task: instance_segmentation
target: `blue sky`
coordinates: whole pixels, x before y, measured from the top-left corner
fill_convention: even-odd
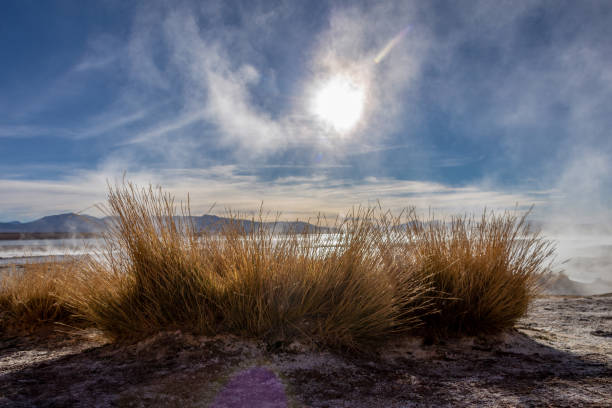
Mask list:
[[[52,213],[83,210],[104,200],[106,180],[119,180],[124,173],[135,182],[160,184],[183,199],[189,191],[194,213],[206,212],[209,208],[247,210],[263,205],[291,217],[322,211],[334,215],[358,204],[367,205],[380,200],[384,206],[397,209],[411,205],[444,213],[535,205],[539,216],[591,221],[612,219],[612,3],[608,1],[381,1],[377,2],[229,1],[6,1],[0,4],[0,169],[0,221],[28,220]],[[364,91],[363,115],[350,131],[339,132],[313,113],[311,106],[323,83],[339,75],[349,78]],[[376,58],[395,37],[394,45],[380,60]]]

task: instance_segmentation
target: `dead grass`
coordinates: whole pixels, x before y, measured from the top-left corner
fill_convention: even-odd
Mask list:
[[[331,234],[322,233],[322,229],[276,234],[274,225],[265,224],[262,213],[245,223],[238,215],[230,215],[232,222],[203,231],[196,231],[189,216],[188,206],[178,214],[172,197],[152,188],[141,190],[128,184],[110,189],[108,213],[116,219],[105,238],[106,247],[99,257],[90,258],[79,277],[79,291],[70,295],[70,303],[81,317],[91,322],[114,338],[137,337],[161,330],[177,328],[204,334],[229,333],[264,339],[271,343],[288,342],[295,338],[335,347],[356,348],[378,341],[393,333],[410,328],[418,323],[416,310],[413,316],[405,309],[406,297],[398,286],[397,276],[387,273],[386,265],[376,252],[383,236],[378,232],[372,210],[358,210],[346,221],[335,225]]]
[[[553,244],[531,229],[527,220],[528,213],[521,216],[508,212],[498,215],[484,213],[480,219],[465,216],[452,218],[448,223],[431,219],[427,222],[420,220],[412,211],[407,218],[406,230],[411,249],[405,253],[405,262],[413,265],[416,275],[431,277],[433,307],[436,311],[423,317],[425,330],[436,337],[461,334],[473,335],[496,332],[512,327],[527,311],[528,306],[538,292],[541,277],[549,273],[554,253]]]
[[[71,312],[63,296],[65,292],[65,282],[70,282],[75,269],[75,263],[66,261],[60,262],[50,261],[52,262],[8,266],[1,271],[0,282],[0,332],[16,333],[21,332],[32,332],[46,325],[59,322],[68,323],[73,321]]]
[[[243,335],[282,341],[304,337],[329,346],[356,348],[380,341],[388,336],[418,325],[419,310],[415,309],[408,313],[404,307],[408,302],[408,288],[415,292],[426,290],[421,284],[407,279],[402,282],[389,272],[377,250],[383,239],[373,210],[357,209],[345,221],[334,225],[331,233],[302,231],[278,235],[273,233],[274,227],[265,228],[261,216],[247,228],[237,223],[223,228],[221,234],[204,236],[202,253],[208,258],[203,263],[207,276],[215,276],[217,289],[213,296],[213,302],[218,308],[222,329]],[[314,225],[321,225],[320,219]]]
[[[176,206],[173,197],[149,186],[146,190],[127,183],[109,188],[107,213],[115,220],[106,234],[103,250],[60,279],[48,279],[49,268],[22,275],[18,280],[4,280],[0,309],[14,321],[63,320],[67,315],[88,322],[115,339],[137,338],[162,330],[177,329],[206,334],[228,333],[265,340],[269,344],[282,344],[297,339],[329,347],[362,350],[380,345],[390,337],[413,332],[417,328],[435,336],[495,332],[512,326],[525,312],[535,292],[537,278],[546,271],[552,248],[548,242],[530,231],[524,219],[508,213],[498,216],[484,214],[480,220],[462,217],[452,219],[450,223],[420,221],[412,210],[404,217],[395,217],[379,208],[357,208],[327,230],[327,219],[313,220],[314,229],[276,233],[274,224],[266,223],[263,212],[245,222],[239,214],[229,214],[230,221],[198,232],[191,220],[188,204]]]
[[[198,332],[209,333],[214,322],[213,310],[208,299],[212,282],[202,272],[203,259],[196,234],[188,217],[178,216],[172,197],[150,187],[146,190],[140,190],[130,184],[109,188],[108,213],[115,219],[104,237],[105,244],[103,250],[95,256],[88,258],[78,276],[81,290],[70,294],[70,304],[84,318],[100,328],[113,338],[137,337],[164,329],[183,328]]]

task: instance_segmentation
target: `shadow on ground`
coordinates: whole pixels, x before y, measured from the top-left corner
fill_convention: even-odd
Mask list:
[[[603,406],[612,399],[611,345],[609,337],[592,335],[593,346],[567,345],[566,332],[551,328],[550,321],[531,316],[519,325],[519,329],[496,337],[460,339],[437,345],[425,346],[416,338],[388,344],[376,358],[315,351],[296,344],[271,353],[262,345],[227,336],[215,338],[196,337],[178,332],[165,332],[134,344],[112,345],[94,341],[57,336],[43,345],[39,338],[23,337],[0,340],[0,406],[22,407],[105,406],[143,407],[147,406],[190,407],[208,406],[225,407],[241,406],[246,399],[232,398],[235,382],[246,397],[253,391],[276,396],[277,405],[324,407],[495,406]],[[535,308],[555,307],[555,302],[565,302],[557,310],[572,311],[566,301],[551,299]],[[610,331],[601,325],[596,328],[583,327],[586,332]],[[610,310],[611,297],[601,306]],[[283,385],[287,396],[286,403],[282,396]],[[256,398],[248,406],[255,407]]]

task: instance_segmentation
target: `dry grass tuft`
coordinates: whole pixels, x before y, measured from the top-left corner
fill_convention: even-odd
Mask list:
[[[220,235],[208,235],[203,240],[203,253],[208,257],[205,266],[207,275],[218,277],[214,303],[218,308],[224,330],[243,335],[285,341],[294,337],[305,337],[329,346],[355,348],[380,341],[390,335],[418,324],[417,310],[411,315],[401,308],[405,303],[400,289],[376,250],[383,242],[372,210],[358,209],[344,222],[335,224],[329,232],[321,232],[319,219],[315,231],[291,232],[281,235],[273,233],[274,228],[264,228],[261,217],[251,223],[257,227],[247,229],[237,224],[224,228]]]
[[[0,277],[0,332],[31,332],[46,325],[59,322],[68,323],[72,321],[72,315],[64,296],[66,292],[66,282],[70,282],[75,269],[75,262],[50,262],[7,266]]]
[[[549,242],[530,230],[525,218],[506,213],[500,216],[484,214],[479,221],[461,216],[448,223],[418,220],[413,210],[397,218],[379,208],[357,208],[329,227],[326,219],[316,219],[313,229],[278,232],[277,223],[266,223],[262,212],[245,222],[238,214],[229,214],[230,221],[198,232],[189,213],[189,204],[177,206],[172,196],[152,187],[141,189],[128,183],[109,188],[107,213],[114,220],[107,231],[103,251],[74,267],[30,266],[23,272],[2,280],[0,307],[4,322],[22,322],[26,325],[41,321],[79,319],[104,331],[111,339],[138,338],[158,331],[176,329],[205,334],[229,333],[264,340],[270,344],[287,343],[297,339],[329,347],[360,350],[381,345],[390,337],[404,335],[420,327],[426,334],[438,336],[495,332],[512,326],[526,311],[540,276],[548,271],[553,249]]]
[[[479,220],[467,217],[453,217],[449,223],[432,220],[424,223],[411,211],[406,226],[410,250],[406,252],[405,262],[414,265],[415,274],[431,278],[432,288],[430,294],[435,312],[424,317],[425,330],[436,337],[455,334],[472,335],[495,332],[512,327],[518,319],[526,313],[530,302],[537,295],[539,280],[550,271],[555,247],[537,232],[532,231],[526,219],[528,212],[521,217],[510,213],[497,216],[485,212]]]
[[[199,250],[198,238],[187,214],[178,215],[172,196],[152,188],[140,190],[130,183],[121,187],[109,188],[108,206],[107,211],[114,219],[104,237],[105,244],[102,252],[88,259],[78,277],[81,290],[70,295],[71,304],[83,318],[96,325],[114,338],[139,337],[159,330],[178,328],[204,333],[210,332],[214,317],[207,297],[210,283],[202,271],[202,254]]]
[[[71,296],[71,305],[85,318],[114,338],[137,337],[156,331],[174,328],[209,334],[225,332],[277,342],[286,342],[298,337],[334,347],[358,348],[418,324],[416,309],[412,316],[407,309],[406,297],[398,286],[397,276],[391,275],[376,249],[382,245],[383,235],[379,233],[371,210],[357,210],[344,223],[336,223],[331,234],[318,227],[311,231],[276,233],[274,225],[266,224],[262,215],[245,223],[236,215],[229,214],[232,222],[203,231],[196,231],[189,216],[188,206],[178,216],[172,197],[152,188],[140,190],[130,183],[110,189],[108,214],[116,219],[106,237],[106,247],[100,257],[91,258],[80,277],[82,291]],[[418,292],[419,285],[413,285],[412,292]]]

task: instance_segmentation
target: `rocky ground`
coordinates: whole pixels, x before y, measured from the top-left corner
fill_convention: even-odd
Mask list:
[[[612,295],[585,297],[545,297],[537,300],[530,314],[518,324],[517,329],[495,337],[454,340],[440,345],[425,345],[417,338],[388,344],[375,356],[342,355],[316,351],[300,344],[287,345],[275,350],[266,349],[263,345],[230,337],[206,338],[175,332],[162,333],[140,342],[131,344],[108,344],[92,330],[79,336],[58,334],[0,339],[0,406],[21,407],[108,406],[131,407],[167,406],[172,407],[285,407],[353,407],[488,406],[492,407],[539,406],[609,406],[612,402]]]

